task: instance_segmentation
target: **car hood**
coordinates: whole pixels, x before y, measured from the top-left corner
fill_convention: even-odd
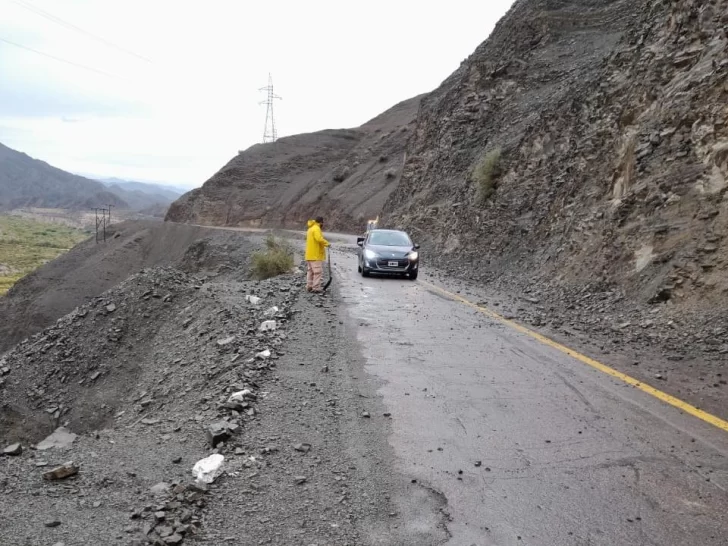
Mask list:
[[[389,246],[367,245],[365,248],[374,252],[379,256],[386,258],[398,258],[406,256],[413,251],[412,246]]]

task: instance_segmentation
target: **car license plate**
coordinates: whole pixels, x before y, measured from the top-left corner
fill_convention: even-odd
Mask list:
[[[400,264],[396,261],[389,261],[388,264],[388,266],[392,267],[396,267]]]

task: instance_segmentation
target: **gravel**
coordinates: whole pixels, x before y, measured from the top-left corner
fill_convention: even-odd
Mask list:
[[[174,267],[147,268],[75,309],[50,326],[25,340],[4,356],[0,437],[27,448],[19,454],[0,458],[0,537],[12,544],[252,544],[439,544],[447,535],[444,498],[395,472],[393,454],[386,440],[391,422],[377,405],[376,386],[366,381],[356,342],[348,335],[346,317],[338,317],[334,293],[323,296],[305,294],[303,266],[294,273],[259,282],[189,273]],[[216,453],[224,456],[222,472],[211,484],[196,483],[191,471],[196,462]],[[275,329],[259,328],[268,320],[275,321]],[[247,295],[262,298],[256,306]]]

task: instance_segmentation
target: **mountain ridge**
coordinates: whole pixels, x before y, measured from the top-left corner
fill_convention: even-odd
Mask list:
[[[0,143],[0,210],[29,207],[75,209],[86,209],[103,206],[109,204],[117,208],[128,208],[128,203],[108,190],[101,183],[63,171],[41,160],[35,159],[25,153],[14,150]]]
[[[80,210],[111,205],[117,210],[128,210],[159,217],[163,217],[168,206],[182,194],[163,186],[115,179],[104,182],[64,171],[41,160],[32,157],[25,153],[10,148],[0,143],[0,210],[7,211],[22,208],[56,208],[70,210]]]

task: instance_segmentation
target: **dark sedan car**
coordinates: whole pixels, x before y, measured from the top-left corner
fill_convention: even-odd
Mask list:
[[[372,229],[363,237],[357,237],[357,244],[360,248],[358,252],[358,270],[365,278],[371,273],[393,274],[405,276],[414,281],[418,276],[419,262],[419,245],[414,244],[406,232],[398,230],[382,229]]]

